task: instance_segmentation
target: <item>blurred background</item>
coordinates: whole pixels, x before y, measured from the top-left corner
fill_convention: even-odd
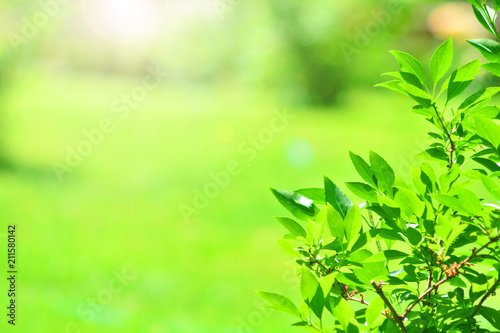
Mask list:
[[[268,188],[293,189],[322,186],[322,175],[329,176],[345,190],[342,182],[358,180],[347,154],[350,150],[366,157],[370,148],[385,157],[399,174],[407,178],[414,155],[423,150],[429,126],[417,115],[410,113],[411,100],[372,86],[386,79],[379,74],[397,70],[397,64],[388,51],[394,49],[408,52],[427,63],[434,49],[448,37],[454,35],[458,65],[478,56],[464,39],[484,37],[467,2],[360,0],[356,1],[242,0],[9,0],[0,2],[0,210],[2,225],[0,244],[5,244],[8,223],[18,225],[18,332],[144,332],[149,333],[178,332],[292,332],[290,317],[266,310],[254,290],[280,291],[296,301],[299,296],[297,281],[276,241],[284,231],[270,216],[287,214],[275,201]]]

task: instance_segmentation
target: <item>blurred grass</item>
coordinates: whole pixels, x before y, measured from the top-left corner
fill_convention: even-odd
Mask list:
[[[408,111],[412,103],[393,94],[367,87],[346,94],[343,105],[332,110],[289,109],[268,91],[257,91],[234,85],[195,89],[167,84],[150,93],[145,101],[123,121],[111,112],[110,106],[122,93],[128,93],[139,80],[80,74],[75,77],[55,70],[28,71],[23,80],[5,97],[7,118],[5,128],[9,155],[17,164],[14,170],[0,172],[0,205],[3,222],[18,224],[19,269],[18,330],[25,332],[64,332],[67,324],[73,322],[84,332],[290,332],[290,317],[264,310],[255,290],[279,290],[296,300],[299,293],[295,284],[289,282],[290,268],[284,263],[290,259],[281,252],[276,242],[283,230],[270,216],[287,214],[271,197],[268,186],[282,189],[321,186],[323,173],[342,186],[343,181],[359,180],[349,162],[349,149],[366,157],[370,148],[387,158],[396,171],[406,173],[410,155],[418,152],[428,127],[422,119]],[[191,204],[194,188],[202,188],[210,180],[209,172],[223,170],[229,161],[236,159],[243,165],[245,159],[236,151],[239,144],[268,126],[274,110],[283,108],[295,114],[296,118],[261,151],[199,215],[187,224],[178,210],[179,203]],[[104,116],[112,118],[117,128],[60,183],[50,166],[54,162],[64,162],[66,145],[74,147],[83,138],[82,131],[94,128]],[[81,310],[91,308],[86,302],[108,287],[114,271],[120,271],[125,267],[135,272],[137,276],[87,323]],[[229,124],[235,131],[234,140],[228,143],[217,142],[215,133],[220,124]],[[190,102],[201,100],[204,112],[194,112]],[[311,151],[296,148],[297,139],[308,144]],[[290,154],[303,163],[296,167],[286,159]],[[254,330],[241,329],[242,322],[248,322]]]

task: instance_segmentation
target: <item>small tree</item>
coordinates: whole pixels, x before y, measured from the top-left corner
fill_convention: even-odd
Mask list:
[[[431,162],[413,166],[411,184],[396,175],[388,163],[378,154],[370,152],[369,163],[354,153],[349,154],[355,169],[364,182],[349,182],[344,185],[360,199],[353,202],[326,176],[323,188],[308,188],[291,192],[271,189],[277,200],[299,221],[286,217],[275,218],[289,231],[278,243],[284,251],[294,257],[300,279],[302,302],[298,307],[286,297],[274,293],[258,292],[273,308],[296,317],[296,326],[312,331],[329,332],[491,332],[491,327],[500,330],[500,306],[490,307],[487,302],[500,286],[500,198],[500,127],[493,119],[500,119],[500,108],[488,104],[493,96],[500,91],[500,87],[489,87],[465,96],[464,92],[470,86],[481,67],[500,77],[500,42],[488,39],[468,41],[490,62],[481,65],[480,60],[475,60],[456,69],[447,75],[453,59],[453,41],[449,39],[438,47],[430,61],[431,80],[427,79],[424,68],[420,62],[408,53],[391,51],[401,67],[398,72],[386,73],[395,79],[378,85],[406,95],[418,104],[411,109],[435,126],[435,131],[428,133],[432,142],[418,157]],[[495,38],[500,39],[494,23],[500,7],[500,0],[495,1],[492,9],[479,0],[469,0],[478,20]],[[483,187],[490,196],[480,197],[476,194],[477,185]]]

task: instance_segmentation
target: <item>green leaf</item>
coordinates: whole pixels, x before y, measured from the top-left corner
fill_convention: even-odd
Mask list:
[[[496,28],[496,27],[489,22],[493,21],[490,18],[496,14],[494,12],[490,14],[490,8],[486,6],[480,6],[473,6],[473,10],[477,20],[486,30],[495,36]]]
[[[304,265],[302,265],[301,284],[301,291],[303,300],[304,300],[315,314],[320,318],[321,318],[323,310],[324,302],[323,292],[321,288],[319,283],[313,273]]]
[[[366,320],[369,326],[371,327],[378,326],[377,324],[381,323],[380,318],[386,319],[384,318],[387,318],[381,314],[383,313],[381,313],[384,309],[385,304],[381,297],[377,297],[376,299],[371,302],[369,307],[366,310]]]
[[[466,0],[474,6],[479,7],[481,6],[481,0]]]
[[[370,185],[363,183],[352,182],[348,182],[344,184],[346,185],[346,187],[354,194],[364,200],[368,201],[372,201],[376,202],[378,200],[377,198],[377,194],[374,189]]]
[[[364,180],[371,185],[376,187],[376,183],[374,179],[374,175],[372,171],[370,166],[365,161],[363,158],[357,155],[352,152],[349,152],[351,160],[356,170],[363,180]]]
[[[274,217],[277,221],[281,223],[289,232],[296,236],[301,236],[305,238],[306,236],[306,232],[302,226],[292,219],[285,217]]]
[[[490,143],[494,149],[498,151],[500,144],[500,126],[491,120],[481,116],[475,116],[474,119],[476,130],[476,134],[482,138]]]
[[[280,203],[285,208],[296,217],[301,220],[307,221],[310,218],[315,216],[317,211],[313,201],[299,194],[287,191],[277,190],[271,188],[271,190],[274,195]]]
[[[478,158],[473,158],[474,161],[478,163],[492,172],[499,172],[500,170],[500,166],[491,160],[477,157]]]
[[[411,255],[397,250],[384,250],[386,251],[379,252],[365,260],[363,263],[368,263],[386,261],[401,259],[402,259],[407,257]]]
[[[500,10],[500,0],[493,0],[494,7],[494,11],[497,12]]]
[[[465,189],[461,189],[458,194],[458,198],[460,202],[460,204],[466,211],[471,213],[474,215],[480,215],[481,213],[481,203],[479,199],[475,193],[469,190]]]
[[[483,68],[487,71],[496,76],[499,76],[500,78],[500,63],[492,62],[488,63],[486,63],[480,66]],[[500,60],[500,59],[498,60],[499,62]]]
[[[322,208],[318,215],[317,220],[327,224],[330,231],[333,237],[334,237],[341,243],[343,242],[344,234],[344,221],[340,214],[328,203]]]
[[[392,187],[395,181],[395,176],[394,172],[387,162],[380,156],[374,152],[370,150],[370,164],[378,184],[378,188],[383,192],[390,195],[392,197],[393,192]]]
[[[476,60],[462,66],[457,69],[452,73],[448,87],[447,96],[447,102],[448,102],[462,93],[472,82],[474,78],[479,72],[480,60]]]
[[[423,213],[425,209],[425,204],[419,198],[415,193],[405,188],[397,187],[398,191],[396,194],[394,199],[398,204],[401,209],[402,213],[406,215],[409,219],[414,213],[418,217],[422,217]]]
[[[470,108],[492,97],[500,91],[500,87],[488,87],[490,88],[483,89],[473,94],[469,97],[459,106],[459,110],[462,110]]]
[[[305,189],[300,189],[293,192],[312,200],[315,204],[325,204],[325,193],[323,188],[303,188]]]
[[[424,108],[429,108],[433,105],[433,100],[431,96],[426,92],[419,88],[405,82],[399,84],[400,86],[408,95],[410,97],[418,103]]]
[[[345,233],[346,237],[348,243],[360,234],[362,224],[361,215],[360,211],[357,205],[354,205],[350,210],[344,222]]]
[[[433,195],[433,196],[437,201],[454,210],[460,212],[468,214],[471,214],[461,205],[460,200],[456,198],[448,195],[435,194],[437,195]]]
[[[416,157],[424,160],[435,161],[441,162],[442,161],[448,162],[449,161],[449,157],[446,153],[443,148],[430,148],[417,155],[416,156]]]
[[[335,300],[335,304],[332,306],[334,315],[337,319],[344,330],[348,330],[347,329],[351,320],[355,318],[355,314],[354,310],[351,305],[344,298],[340,297],[339,298]]]
[[[299,255],[299,253],[295,250],[296,248],[295,244],[287,240],[283,239],[278,239],[277,241],[282,250],[287,254],[294,257],[298,257]]]
[[[496,41],[489,39],[475,39],[467,41],[479,51],[483,56],[486,60],[493,62],[498,62],[500,59],[500,44]]]
[[[487,320],[495,329],[500,330],[500,311],[487,307],[483,305],[484,306],[481,306],[478,312],[481,316]]]
[[[435,86],[439,80],[444,76],[449,69],[452,63],[453,57],[453,42],[452,38],[450,38],[439,46],[433,55],[430,62],[431,75]]]
[[[333,286],[334,281],[335,282],[338,272],[333,272],[324,277],[320,280],[320,284],[322,291],[323,289],[323,294],[325,298],[328,297],[329,294]]]
[[[326,198],[326,202],[330,204],[341,216],[344,220],[348,212],[353,205],[350,199],[333,183],[330,179],[325,176],[324,178],[324,182]]]
[[[418,78],[424,88],[426,86],[426,82],[425,73],[422,65],[419,61],[409,54],[404,52],[396,51],[389,51],[395,57],[398,62],[400,66],[401,71],[409,73],[414,75]]]
[[[272,309],[286,313],[296,317],[300,318],[299,312],[296,306],[287,298],[283,296],[278,294],[260,291],[256,291],[260,296],[270,304]]]
[[[407,93],[398,85],[402,82],[398,80],[392,80],[390,81],[389,81],[377,84],[373,87],[383,87],[393,91],[395,91],[405,95],[407,95]]]
[[[484,176],[482,176],[481,179],[483,184],[488,191],[495,199],[500,201],[500,185],[499,185],[492,179],[488,177]]]

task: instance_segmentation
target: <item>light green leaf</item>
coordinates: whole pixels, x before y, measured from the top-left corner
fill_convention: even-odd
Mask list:
[[[401,259],[402,259],[407,257],[411,255],[404,252],[396,250],[384,250],[386,251],[379,252],[372,256],[366,259],[363,263],[379,262],[383,261],[387,261]]]
[[[492,179],[488,177],[484,176],[482,176],[481,179],[483,184],[488,191],[495,199],[500,201],[500,185],[499,185]]]
[[[350,182],[345,183],[345,184],[350,191],[357,196],[364,200],[369,201],[377,201],[377,194],[375,190],[369,185],[364,183]]]
[[[312,200],[315,204],[325,204],[325,193],[323,188],[303,188],[305,189],[300,189],[293,192]]]
[[[383,313],[381,313],[384,309],[385,304],[381,297],[377,297],[371,302],[369,307],[366,310],[366,320],[369,326],[372,327],[377,326],[377,324],[381,323],[380,319],[384,319],[387,318],[381,314]]]
[[[355,315],[354,309],[352,307],[344,298],[340,297],[336,299],[336,303],[332,306],[333,310],[333,313],[345,331],[348,327],[352,319],[354,319]]]
[[[398,85],[402,82],[398,80],[392,80],[390,81],[389,81],[377,84],[373,87],[383,87],[388,89],[394,91],[398,92],[404,95],[409,95]]]
[[[483,68],[487,71],[496,76],[500,77],[500,63],[495,62],[492,62],[481,65],[482,69]],[[500,60],[500,59],[498,60],[499,62]]]
[[[340,214],[328,203],[322,208],[318,215],[317,220],[328,225],[330,231],[333,237],[334,237],[341,243],[343,242],[344,234],[344,221]]]
[[[371,185],[376,187],[376,183],[374,179],[374,175],[372,171],[370,166],[365,161],[363,158],[351,152],[349,152],[351,160],[356,170],[363,180],[364,180]]]
[[[296,306],[287,298],[283,296],[278,294],[260,291],[256,291],[260,296],[270,304],[272,309],[286,313],[296,317],[300,318],[299,312]]]
[[[405,82],[399,84],[400,86],[407,94],[410,97],[418,103],[424,108],[429,108],[433,105],[433,100],[431,96],[427,93],[421,89]]]
[[[419,61],[409,54],[404,52],[396,51],[389,51],[395,57],[398,62],[400,66],[401,71],[409,73],[414,75],[418,78],[424,88],[426,86],[426,82],[425,73],[422,65]]]
[[[393,192],[392,187],[395,181],[395,176],[394,172],[387,162],[380,156],[374,152],[370,150],[370,164],[378,184],[378,188],[383,192],[390,195],[392,197]]]
[[[467,189],[461,189],[458,194],[458,198],[460,202],[460,204],[466,211],[471,213],[474,215],[480,215],[481,213],[481,203],[477,195],[473,192]]]
[[[292,219],[285,217],[274,217],[277,221],[281,223],[289,232],[296,236],[301,236],[305,238],[306,236],[306,232],[302,226]]]
[[[338,272],[333,272],[324,277],[320,280],[320,284],[322,291],[323,289],[323,294],[325,298],[328,297],[329,294],[332,288],[335,281],[336,277],[338,274]]]
[[[295,250],[296,248],[295,244],[287,240],[283,239],[278,239],[277,241],[282,250],[287,254],[291,256],[295,257],[299,256],[298,252]]]
[[[330,179],[325,176],[324,181],[326,200],[327,203],[331,204],[334,209],[341,215],[344,220],[348,212],[352,206],[352,202]]]
[[[301,283],[301,291],[303,300],[304,300],[315,314],[321,319],[324,303],[323,291],[320,286],[320,285],[315,276],[305,265],[302,266]]]
[[[457,69],[452,73],[448,87],[447,98],[447,102],[451,101],[454,98],[461,94],[472,82],[474,78],[479,72],[480,60],[476,60],[462,66]]]
[[[491,147],[498,151],[500,144],[500,126],[491,120],[481,116],[475,116],[474,119],[476,130],[476,134],[493,145]]]
[[[406,215],[409,219],[414,213],[418,217],[422,217],[423,213],[425,209],[425,204],[419,198],[415,193],[405,188],[397,187],[398,191],[396,194],[394,199],[398,204],[401,209],[402,213]]]
[[[430,62],[431,75],[435,86],[439,80],[444,76],[449,69],[452,63],[453,57],[453,42],[452,38],[450,38],[439,46],[433,55]]]
[[[463,207],[458,199],[454,197],[447,195],[435,194],[437,195],[433,195],[433,196],[437,201],[454,210],[460,212],[468,214],[470,213]]]
[[[360,211],[357,205],[354,205],[350,210],[344,222],[345,233],[346,237],[348,243],[360,234],[362,224],[361,215]]]

